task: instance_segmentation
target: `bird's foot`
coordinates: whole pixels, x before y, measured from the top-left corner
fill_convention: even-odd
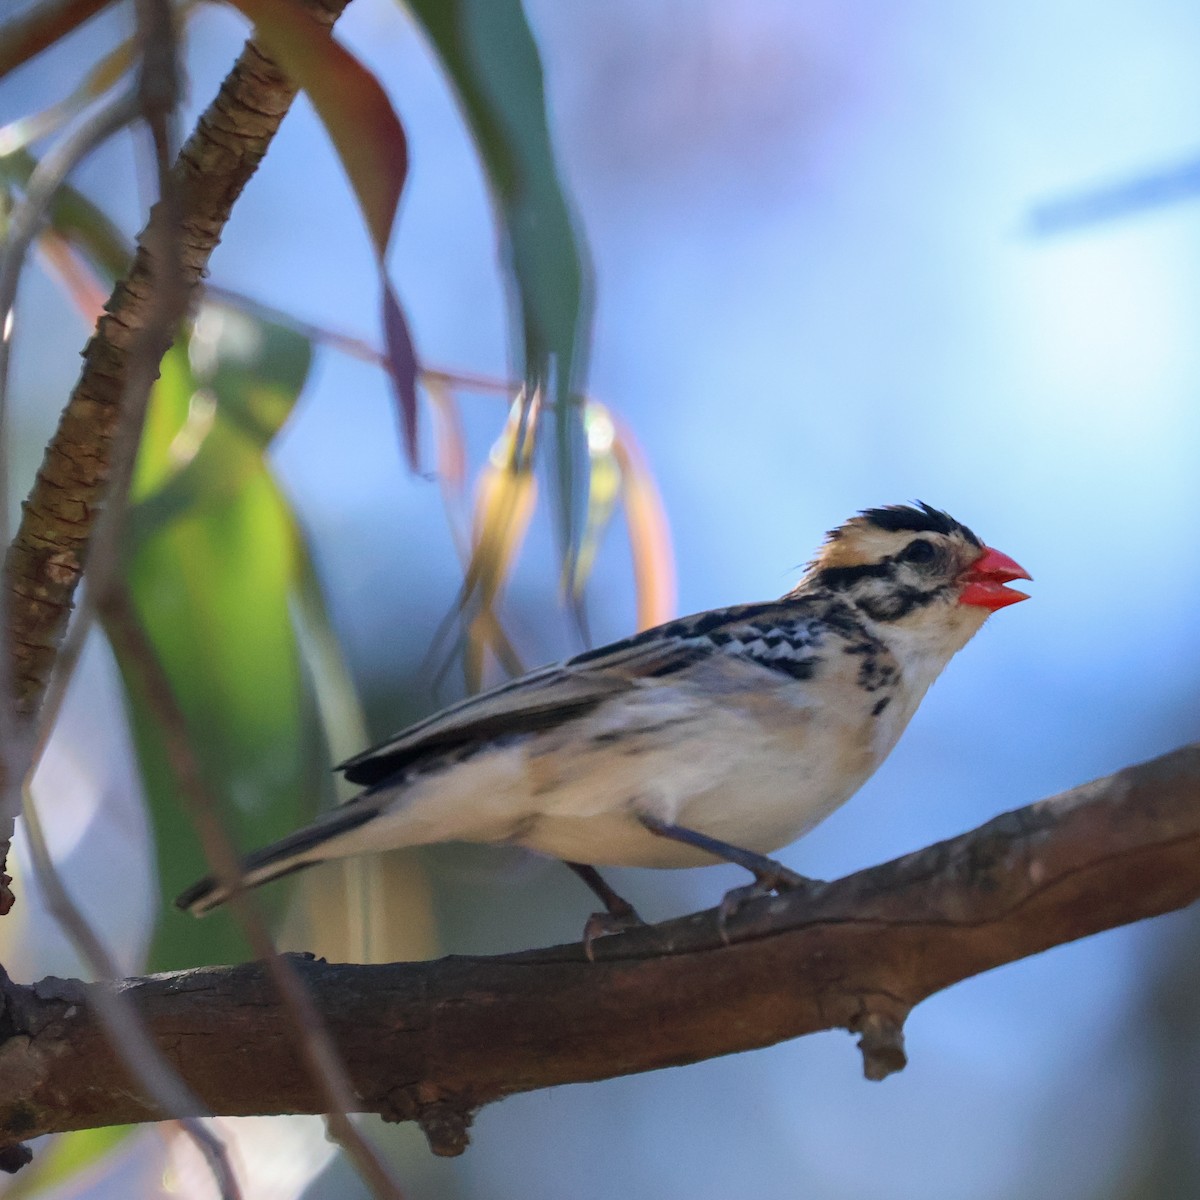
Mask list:
[[[821,881],[801,875],[770,859],[764,859],[770,865],[755,872],[755,881],[748,885],[731,889],[722,899],[718,907],[717,918],[718,930],[723,944],[728,945],[730,941],[726,924],[749,902],[762,897],[794,890],[806,890],[819,886]]]
[[[600,937],[624,932],[646,925],[631,905],[626,905],[626,910],[619,912],[602,912],[591,914],[585,926],[582,939],[586,956],[589,962],[594,962],[594,941]]]

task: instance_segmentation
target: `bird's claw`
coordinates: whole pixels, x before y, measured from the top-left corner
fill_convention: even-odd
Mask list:
[[[727,923],[749,902],[773,894],[780,894],[787,891],[806,889],[816,886],[819,882],[789,869],[781,864],[772,862],[770,869],[757,873],[753,883],[732,889],[724,895],[717,909],[717,926],[723,945],[730,945]]]
[[[590,916],[584,928],[582,939],[586,956],[589,962],[595,962],[593,943],[597,938],[628,931],[646,924],[631,906],[628,911],[617,914],[606,912],[595,913]]]

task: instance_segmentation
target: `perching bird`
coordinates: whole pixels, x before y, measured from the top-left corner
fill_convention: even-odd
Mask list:
[[[1030,575],[947,514],[924,504],[867,509],[831,533],[796,587],[779,600],[724,608],[685,617],[541,669],[451,706],[341,765],[346,779],[365,788],[356,798],[245,860],[244,886],[255,886],[320,861],[398,847],[453,841],[518,845],[562,860],[580,875],[607,907],[588,923],[585,940],[640,922],[632,907],[603,882],[596,865],[686,868],[728,860],[752,871],[756,883],[729,894],[721,910],[724,917],[749,896],[809,882],[765,856],[797,839],[852,796],[888,756],[933,680],[993,611],[1029,597],[1004,585]],[[178,906],[200,915],[228,899],[230,890],[208,877],[177,898]]]

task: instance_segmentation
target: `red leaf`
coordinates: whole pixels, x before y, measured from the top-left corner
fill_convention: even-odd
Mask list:
[[[613,452],[621,469],[623,498],[633,562],[638,611],[638,629],[650,628],[667,620],[674,614],[676,599],[674,559],[668,522],[664,505],[642,451],[629,429],[614,416],[615,434]]]
[[[381,271],[383,322],[385,336],[386,368],[394,390],[399,407],[406,455],[411,469],[417,472],[419,465],[417,410],[417,384],[418,366],[414,347],[405,316],[390,282]]]
[[[289,77],[308,94],[333,143],[353,187],[379,260],[384,258],[407,171],[407,145],[403,128],[388,98],[375,76],[331,36],[331,32],[290,0],[228,0],[254,23],[258,38]]]

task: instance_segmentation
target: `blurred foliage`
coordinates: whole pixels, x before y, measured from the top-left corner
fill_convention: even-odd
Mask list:
[[[152,399],[133,486],[125,570],[135,603],[188,721],[194,749],[240,845],[256,845],[278,838],[313,813],[314,801],[323,792],[323,751],[317,712],[306,691],[288,603],[298,575],[296,521],[263,456],[268,444],[290,412],[309,369],[312,348],[299,336],[237,314],[204,310],[190,339],[169,352]],[[169,898],[207,870],[190,821],[178,801],[178,785],[168,765],[161,724],[141,699],[133,665],[120,662],[128,685],[135,736],[155,833],[160,879]],[[242,957],[245,952],[226,913],[202,922],[164,907],[149,960],[155,970]],[[274,889],[265,899],[277,906],[282,896]]]
[[[256,35],[295,83],[305,90],[327,131],[355,192],[376,256],[381,282],[381,321],[387,353],[385,363],[399,404],[404,446],[411,469],[418,469],[417,405],[417,359],[408,324],[386,271],[386,257],[408,168],[407,140],[401,123],[377,78],[338,42],[325,26],[300,18],[288,0],[228,0],[254,22]]]
[[[56,191],[50,207],[50,225],[53,231],[69,241],[100,272],[111,282],[124,273],[131,259],[131,249],[117,226],[95,204],[76,189],[66,185]],[[37,163],[36,157],[26,149],[19,148],[0,155],[0,181],[12,188],[20,189],[27,185]]]
[[[255,24],[255,35],[292,81],[306,92],[333,143],[358,200],[370,238],[380,259],[386,252],[407,171],[407,144],[403,128],[377,78],[335,39],[328,28],[302,16],[289,0],[228,0]]]
[[[539,497],[533,461],[537,432],[544,410],[537,396],[528,406],[520,395],[511,405],[506,425],[479,473],[469,531],[456,528],[456,541],[464,561],[464,579],[455,613],[464,615],[461,648],[467,687],[474,691],[484,683],[486,653],[490,650],[508,675],[524,670],[496,614],[505,583],[511,576]],[[571,590],[580,603],[605,535],[618,508],[624,507],[637,594],[639,629],[666,621],[674,611],[675,587],[670,540],[664,507],[646,461],[630,430],[598,401],[588,400],[584,408],[589,486],[583,532],[573,565]],[[438,424],[439,460],[458,476],[458,464],[465,459],[454,392],[440,379],[431,384],[443,417]],[[447,504],[452,517],[457,507],[452,494]]]
[[[568,566],[576,553],[577,493],[582,477],[582,408],[577,392],[584,375],[590,315],[587,257],[558,175],[548,127],[541,61],[519,0],[408,0],[408,7],[423,26],[456,91],[477,146],[501,217],[504,256],[527,404],[538,396],[554,402],[559,525]]]
[[[35,1158],[33,1162],[11,1181],[4,1191],[5,1200],[23,1200],[27,1197],[46,1194],[69,1181],[76,1180],[92,1167],[102,1161],[123,1144],[136,1127],[123,1125],[76,1131],[56,1136]]]
[[[384,351],[231,296],[207,305],[164,362],[139,458],[125,564],[137,604],[186,714],[208,780],[242,846],[269,841],[301,821],[331,792],[327,761],[362,747],[365,726],[305,538],[266,455],[272,439],[294,410],[318,345],[352,346],[389,372],[398,391],[405,447],[416,462],[418,379],[431,408],[437,472],[464,570],[459,643],[472,685],[483,679],[489,653],[509,672],[521,669],[499,616],[502,601],[539,499],[538,455],[553,463],[555,487],[548,489],[565,554],[563,582],[578,604],[618,509],[627,521],[641,628],[667,618],[674,606],[669,533],[653,477],[630,430],[606,406],[582,398],[589,320],[587,255],[557,170],[548,127],[541,61],[519,0],[408,0],[459,100],[496,205],[512,322],[516,384],[418,367],[418,358],[383,264],[407,167],[404,128],[372,74],[332,38],[303,29],[283,0],[237,0],[308,90],[353,184],[381,269]],[[1197,938],[1193,928],[1166,957],[1131,1025],[1130,1042],[1141,1034],[1150,1087],[1123,1173],[1104,1200],[1163,1200],[1197,1194]],[[41,256],[89,318],[129,260],[130,247],[116,224],[82,193],[66,186],[56,194]],[[161,730],[133,687],[129,702],[156,840],[162,894],[168,899],[207,868],[165,759]],[[21,192],[36,165],[35,145],[133,75],[138,64],[123,41],[82,70],[78,83],[57,103],[0,130],[0,188]],[[1200,174],[1190,163],[1151,179],[1044,206],[1031,219],[1036,231],[1048,234],[1194,194]],[[166,908],[160,916],[150,961],[156,969],[240,958],[245,949],[224,913],[199,922]],[[127,1134],[114,1128],[58,1138],[10,1194],[35,1194],[81,1173]],[[499,394],[491,455],[473,472],[463,432],[462,396],[479,391]],[[419,885],[398,903],[390,890],[380,907],[418,924]],[[535,929],[540,912],[519,912],[509,919]],[[275,887],[262,897],[278,907],[288,890]],[[540,438],[549,413],[556,437]],[[0,38],[17,23],[5,15]]]

